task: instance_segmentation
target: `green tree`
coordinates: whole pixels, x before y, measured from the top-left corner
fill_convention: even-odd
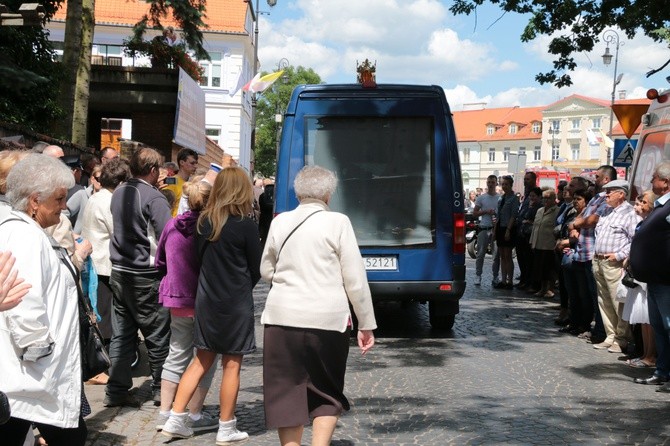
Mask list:
[[[54,50],[47,33],[41,26],[0,26],[0,121],[8,122],[20,125],[34,131],[44,133],[50,128],[50,124],[61,119],[65,115],[58,104],[58,89],[54,87],[59,84],[61,72],[53,61],[55,56]],[[39,2],[45,7],[45,16],[43,24],[52,17],[61,2],[62,1],[45,1]],[[24,0],[6,0],[2,2],[11,12],[16,12]]]
[[[670,22],[670,2],[666,0],[455,0],[450,9],[454,14],[467,14],[476,13],[477,7],[487,2],[500,7],[504,14],[511,12],[530,15],[529,21],[521,35],[521,42],[531,41],[540,35],[551,35],[558,33],[549,44],[549,53],[556,56],[552,71],[536,74],[536,80],[542,84],[551,83],[559,87],[572,85],[569,73],[577,67],[573,53],[593,50],[595,44],[600,41],[603,31],[609,27],[615,27],[623,31],[628,38],[632,38],[639,33],[646,35],[657,41],[662,41],[663,37],[655,31],[667,27]]]
[[[295,86],[303,84],[318,84],[322,83],[320,76],[311,68],[307,69],[301,66],[296,68],[289,66],[285,71],[283,76],[279,79],[267,90],[258,96],[257,101],[255,155],[255,171],[267,176],[275,175],[276,171],[277,139],[280,134],[282,123],[276,123],[275,115],[284,113]]]
[[[15,123],[41,133],[49,133],[55,137],[86,144],[87,110],[92,40],[95,0],[69,0],[66,18],[66,33],[62,63],[55,62],[55,51],[44,27],[23,27],[0,26],[0,121]],[[201,59],[209,58],[202,45],[205,10],[205,0],[139,0],[150,4],[150,11],[139,23],[143,33],[149,26],[164,29],[159,21],[171,13],[178,27],[182,29],[182,36],[188,47]],[[64,0],[43,0],[39,3],[45,7],[45,15],[42,25],[47,23],[62,4]],[[26,0],[3,0],[2,3],[14,13]]]

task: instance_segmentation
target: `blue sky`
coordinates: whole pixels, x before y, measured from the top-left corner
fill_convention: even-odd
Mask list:
[[[463,104],[484,102],[489,107],[546,105],[574,93],[609,100],[612,92],[613,66],[604,67],[601,56],[605,50],[605,42],[598,43],[591,54],[577,54],[578,69],[572,73],[574,86],[560,89],[537,83],[534,79],[537,72],[550,70],[553,57],[546,52],[550,37],[540,37],[532,42],[520,43],[520,36],[527,21],[526,17],[515,14],[503,15],[498,8],[486,5],[479,8],[477,16],[454,16],[448,11],[451,1],[429,0],[277,0],[277,5],[271,9],[264,0],[260,0],[262,14],[260,20],[259,56],[262,71],[274,71],[280,58],[286,58],[294,66],[312,67],[327,83],[354,82],[356,62],[366,58],[377,61],[377,81],[383,83],[437,84],[443,87],[453,110],[463,110]],[[665,80],[670,71],[662,72],[648,79],[643,76],[649,69],[658,67],[670,58],[669,46],[641,36],[629,41],[619,30],[622,45],[619,52],[619,72],[625,73],[616,91],[625,90],[627,98],[642,98],[650,87],[670,87]]]

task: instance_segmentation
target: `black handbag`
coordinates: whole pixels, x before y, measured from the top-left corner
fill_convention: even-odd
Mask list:
[[[11,411],[8,398],[5,393],[0,391],[0,425],[4,425],[10,419],[11,415]]]
[[[635,288],[639,286],[634,280],[634,278],[632,274],[628,271],[627,270],[621,280],[621,283],[628,288]]]
[[[87,381],[95,376],[108,370],[111,365],[111,361],[103,342],[103,339],[97,324],[97,318],[88,300],[84,297],[80,290],[78,290],[80,305],[80,334],[81,348],[82,352],[81,357],[82,377],[84,381]]]
[[[111,365],[111,361],[107,351],[104,345],[102,336],[97,325],[97,318],[88,298],[83,295],[80,284],[79,277],[73,265],[71,264],[66,251],[61,247],[50,237],[52,245],[57,255],[61,261],[71,273],[77,286],[80,332],[81,364],[83,381],[87,381],[93,377],[108,370]]]

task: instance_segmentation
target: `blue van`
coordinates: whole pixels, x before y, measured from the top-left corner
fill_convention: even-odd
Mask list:
[[[431,326],[440,329],[451,329],[465,288],[465,264],[464,201],[456,137],[449,107],[441,87],[433,86],[347,84],[343,85],[301,85],[294,90],[286,111],[278,156],[275,192],[275,214],[293,209],[299,205],[293,189],[294,177],[304,165],[319,165],[336,172],[340,183],[330,203],[330,209],[346,214],[352,222],[366,267],[373,300],[428,301]]]

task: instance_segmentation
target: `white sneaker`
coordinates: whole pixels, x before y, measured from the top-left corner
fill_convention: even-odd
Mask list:
[[[477,275],[479,276],[476,276],[474,284],[477,286],[481,286],[481,276]]]
[[[198,420],[194,420],[189,416],[188,420],[189,426],[194,432],[206,431],[207,430],[212,430],[219,426],[219,421],[218,417],[214,417],[206,412],[202,412],[201,416]]]
[[[226,445],[238,442],[246,441],[249,436],[247,432],[242,432],[236,429],[236,420],[234,417],[232,420],[226,421],[219,421],[219,427],[216,438],[216,445]]]
[[[188,420],[189,416],[188,412],[178,413],[171,411],[168,419],[163,426],[161,433],[166,436],[172,438],[188,438],[193,436],[193,431],[189,426],[189,421]]]

